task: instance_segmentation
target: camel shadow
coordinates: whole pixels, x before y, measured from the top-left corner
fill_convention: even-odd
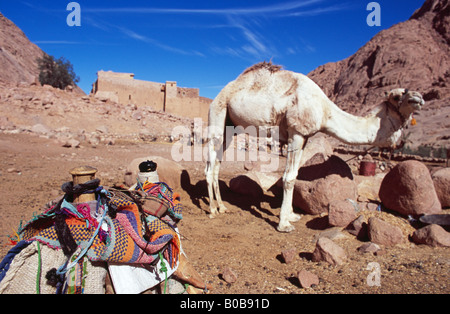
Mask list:
[[[327,160],[314,164],[301,167],[298,173],[297,179],[305,181],[313,181],[322,178],[324,178],[330,175],[335,174],[340,176],[343,178],[349,178],[350,180],[354,179],[351,168],[349,167],[347,163],[337,156],[332,154]]]
[[[224,181],[219,180],[219,186],[223,201],[250,213],[258,219],[262,219],[276,229],[277,223],[269,218],[279,216],[279,210],[281,207],[283,191],[283,185],[280,178],[267,192],[263,191],[259,183],[255,182],[249,176],[241,175],[231,179],[229,185]],[[297,178],[298,180],[311,181],[333,174],[339,175],[353,180],[353,175],[351,170],[347,163],[334,154],[326,160],[320,160],[320,158],[316,158],[316,163],[302,167],[299,171]],[[181,176],[181,187],[191,197],[192,204],[209,215],[209,211],[202,209],[206,206],[209,207],[209,200],[206,180],[200,180],[194,184],[191,181],[189,174],[187,170],[183,170]],[[308,222],[307,227],[316,230],[323,230],[327,228],[327,217],[323,218],[319,217]],[[269,205],[270,209],[264,208],[260,205],[264,203]],[[299,212],[298,207],[293,210]],[[238,183],[233,185],[233,180]],[[235,192],[240,191],[240,193]]]
[[[200,209],[202,209],[200,201],[204,203],[209,204],[207,197],[207,191],[206,180],[199,180],[196,184],[192,184],[191,181],[190,176],[187,170],[182,170],[180,181],[181,183],[181,187],[190,197],[191,201],[194,205]],[[225,182],[219,181],[219,185],[222,186]]]
[[[323,216],[325,217],[317,217],[312,219],[306,223],[306,227],[313,230],[325,230],[330,227],[329,226],[328,220],[328,216]]]
[[[282,197],[278,196],[279,189],[276,187],[269,191],[274,195],[269,195],[263,192],[262,189],[258,190],[255,188],[257,184],[249,185],[253,189],[248,195],[236,193],[230,188],[226,182],[219,180],[219,186],[222,198],[223,201],[250,213],[257,218],[261,219],[274,228],[276,228],[278,224],[270,219],[270,217],[276,217],[279,215],[268,209],[260,207],[263,202],[269,205],[271,209],[277,210],[281,207]],[[191,181],[189,174],[186,170],[183,170],[181,176],[181,187],[189,196],[193,204],[208,215],[209,211],[202,210],[202,204],[209,206],[209,199],[207,189],[207,184],[206,180],[200,180],[194,184]]]

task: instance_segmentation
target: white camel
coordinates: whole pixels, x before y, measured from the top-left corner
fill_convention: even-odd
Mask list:
[[[385,101],[365,117],[354,116],[345,112],[335,105],[313,81],[304,75],[284,70],[271,63],[261,62],[247,69],[235,80],[226,85],[210,105],[209,113],[208,144],[209,156],[205,169],[210,205],[211,219],[218,214],[217,205],[220,213],[226,212],[219,190],[218,178],[223,149],[225,122],[228,115],[234,125],[245,128],[249,126],[262,127],[279,127],[280,141],[286,141],[288,145],[287,163],[283,176],[283,198],[277,230],[281,232],[289,232],[295,229],[291,223],[299,220],[301,216],[293,212],[292,201],[294,184],[298,173],[303,149],[308,138],[319,132],[328,134],[348,144],[362,145],[369,144],[380,147],[394,147],[401,136],[402,130],[410,120],[414,112],[420,109],[425,104],[421,94],[403,89],[392,90]],[[213,201],[215,193],[217,204]]]

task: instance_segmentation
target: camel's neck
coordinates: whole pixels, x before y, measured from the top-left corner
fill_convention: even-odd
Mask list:
[[[397,141],[401,134],[401,129],[405,122],[396,114],[391,115],[385,104],[379,106],[373,113],[366,117],[354,116],[342,110],[332,103],[330,110],[329,119],[326,120],[323,131],[328,134],[348,144],[357,145],[372,145],[384,147],[389,146],[393,146]]]

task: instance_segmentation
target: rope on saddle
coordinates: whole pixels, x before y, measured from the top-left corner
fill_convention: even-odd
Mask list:
[[[104,204],[105,208],[101,221],[98,225],[97,229],[94,234],[88,245],[79,255],[75,262],[68,265],[68,261],[57,269],[53,268],[46,274],[46,278],[56,286],[59,287],[64,280],[64,274],[78,262],[78,260],[84,256],[100,230],[105,215],[108,211],[106,203],[107,197],[107,193],[100,184],[100,179],[94,179],[78,185],[73,185],[73,182],[67,182],[63,184],[61,188],[65,195],[57,204],[53,209],[55,216],[55,231],[64,254],[69,259],[75,252],[78,247],[78,245],[72,235],[71,231],[66,222],[69,215],[73,215],[82,218],[82,216],[70,202],[73,202],[75,195],[90,194],[95,193],[97,196],[97,212],[98,212],[100,204]],[[113,215],[115,215],[116,208],[113,208]]]
[[[61,199],[53,209],[56,214],[55,219],[55,230],[57,234],[62,249],[65,256],[69,257],[74,253],[77,248],[77,243],[76,243],[66,222],[67,215],[62,208],[63,201],[73,202],[74,195],[80,195],[94,192],[92,190],[98,188],[100,181],[99,179],[94,179],[82,184],[79,184],[74,186],[72,182],[67,182],[63,184],[61,188],[65,193],[64,197]]]

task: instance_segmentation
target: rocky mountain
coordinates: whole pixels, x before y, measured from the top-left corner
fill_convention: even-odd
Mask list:
[[[409,145],[417,147],[421,146],[450,147],[450,0],[428,0],[406,21],[395,25],[379,33],[353,55],[344,60],[334,63],[325,64],[308,74],[339,107],[353,114],[362,114],[375,105],[380,103],[385,92],[395,88],[400,87],[416,90],[422,93],[427,103],[421,112],[415,116],[417,125],[407,130]]]
[[[11,83],[18,83],[25,82],[29,83],[35,81],[39,74],[36,59],[42,57],[43,52],[39,47],[32,43],[30,41],[27,37],[15,24],[0,13],[0,81]]]
[[[21,29],[16,26],[12,21],[7,18],[0,12],[0,83],[17,83],[38,83],[39,70],[38,69],[37,58],[41,58],[44,53],[39,47],[31,42]],[[85,94],[77,85],[72,89],[75,93],[84,95]]]

